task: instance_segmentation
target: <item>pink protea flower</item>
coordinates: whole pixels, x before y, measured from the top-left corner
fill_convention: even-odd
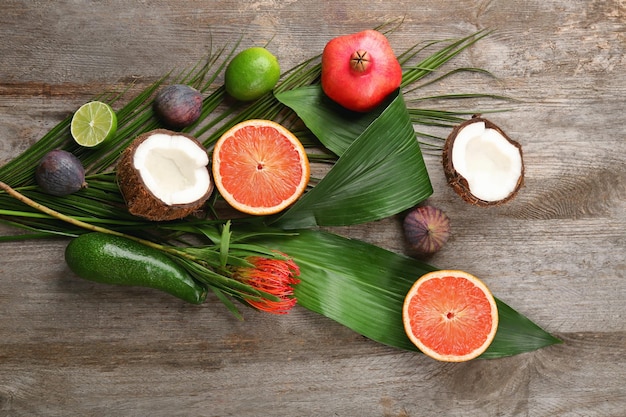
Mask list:
[[[257,256],[253,256],[245,259],[253,265],[253,267],[240,267],[235,270],[233,274],[234,278],[255,288],[277,297],[278,301],[263,298],[257,299],[245,299],[248,303],[259,310],[275,314],[287,314],[297,301],[293,294],[294,293],[293,286],[301,282],[297,277],[300,273],[299,268],[295,262],[285,256],[285,259],[273,259]]]

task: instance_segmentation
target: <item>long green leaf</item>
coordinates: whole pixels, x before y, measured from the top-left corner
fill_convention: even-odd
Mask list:
[[[378,220],[398,213],[419,203],[432,194],[432,188],[426,168],[402,94],[398,92],[373,120],[359,132],[353,128],[345,129],[353,123],[337,116],[334,107],[321,104],[316,112],[301,112],[310,107],[310,99],[304,94],[301,102],[291,96],[285,103],[293,108],[313,132],[325,143],[326,132],[341,132],[341,137],[348,138],[352,135],[352,141],[332,168],[318,184],[277,220],[277,224],[286,229],[319,226],[343,226]],[[316,97],[319,89],[306,88],[307,92]]]
[[[554,344],[558,344],[562,341],[546,332],[526,317],[519,313],[499,299],[495,296],[499,315],[499,322],[498,331],[494,340],[487,351],[480,356],[483,358],[494,358],[513,355],[542,348]]]
[[[295,111],[305,124],[315,135],[323,145],[340,157],[354,141],[380,114],[385,107],[383,106],[373,111],[365,113],[352,112],[344,109],[329,99],[323,92],[319,84],[281,92],[275,96],[278,100]]]
[[[437,268],[416,260],[358,240],[349,239],[327,232],[316,230],[299,230],[297,235],[278,239],[267,236],[263,238],[262,243],[286,253],[292,257],[300,267],[300,284],[296,285],[295,293],[299,305],[332,319],[375,341],[401,349],[416,350],[404,332],[402,320],[402,305],[406,294],[415,281],[422,275]],[[499,310],[499,328],[494,340],[482,358],[492,358],[509,356],[538,349],[561,342],[500,300],[496,300]]]

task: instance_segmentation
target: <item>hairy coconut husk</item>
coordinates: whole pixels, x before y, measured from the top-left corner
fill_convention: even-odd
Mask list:
[[[139,172],[135,167],[133,161],[135,152],[139,145],[154,134],[164,134],[172,136],[184,136],[203,147],[194,137],[180,132],[176,132],[164,129],[156,129],[138,136],[124,151],[117,165],[117,179],[118,185],[127,205],[129,212],[134,215],[153,221],[165,221],[179,219],[187,216],[200,209],[210,196],[214,188],[212,181],[208,190],[199,200],[186,204],[177,204],[169,205],[158,198],[148,189]]]
[[[514,190],[506,198],[495,201],[486,201],[475,196],[471,192],[467,180],[460,174],[455,169],[452,162],[452,154],[454,143],[459,132],[470,124],[478,122],[485,122],[485,129],[491,129],[495,130],[507,140],[511,144],[517,148],[523,157],[521,144],[511,139],[505,132],[492,122],[478,115],[474,115],[471,119],[464,122],[456,126],[447,138],[444,145],[442,161],[445,175],[448,183],[459,196],[465,201],[471,204],[482,207],[498,206],[507,202],[514,198],[518,193],[523,184],[524,178],[524,164],[522,160],[521,174]]]

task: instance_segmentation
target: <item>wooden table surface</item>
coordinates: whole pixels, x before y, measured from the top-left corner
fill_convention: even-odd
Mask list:
[[[168,296],[145,290],[96,285],[76,278],[62,260],[66,239],[0,244],[0,416],[607,416],[626,415],[626,195],[626,3],[622,0],[461,0],[457,1],[257,0],[27,1],[3,0],[0,10],[0,164],[15,157],[81,104],[107,89],[121,88],[133,81],[142,88],[174,67],[185,68],[204,57],[212,44],[218,47],[244,34],[242,46],[269,44],[286,69],[318,53],[330,38],[404,18],[404,24],[389,37],[396,51],[423,40],[462,37],[484,27],[498,30],[455,59],[453,65],[486,68],[497,78],[463,74],[430,88],[433,93],[490,92],[518,98],[511,111],[489,116],[524,147],[527,184],[515,200],[497,209],[475,208],[463,202],[446,186],[438,155],[425,156],[435,191],[430,201],[449,213],[454,233],[446,248],[428,261],[436,266],[466,270],[484,278],[495,294],[565,343],[509,358],[449,364],[377,344],[324,317],[297,306],[287,317],[248,313],[244,322],[237,321],[215,298],[200,307],[187,306]],[[366,225],[334,229],[338,233],[371,242],[399,253],[406,251],[398,217]],[[3,225],[2,234],[13,232]]]

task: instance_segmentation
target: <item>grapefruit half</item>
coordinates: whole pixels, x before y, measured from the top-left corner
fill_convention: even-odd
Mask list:
[[[417,280],[406,295],[403,305],[403,320],[405,331],[410,340],[425,354],[437,360],[451,362],[461,362],[476,358],[486,350],[494,339],[498,325],[498,311],[494,297],[484,283],[469,273],[456,270],[440,270],[425,274]]]
[[[305,191],[310,175],[309,162],[304,148],[298,139],[287,129],[274,121],[254,119],[242,122],[234,126],[222,135],[214,146],[212,168],[215,184],[223,198],[234,208],[245,213],[255,215],[268,215],[278,213],[295,202]]]

